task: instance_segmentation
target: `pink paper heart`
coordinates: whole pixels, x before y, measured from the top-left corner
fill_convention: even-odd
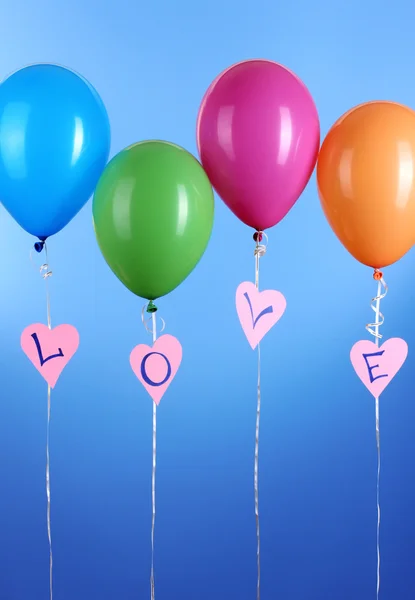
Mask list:
[[[285,298],[281,292],[273,290],[258,291],[255,285],[251,282],[243,282],[238,287],[236,291],[236,307],[238,316],[244,332],[253,350],[256,347],[269,330],[274,326],[284,313],[286,306],[286,302]]]
[[[47,382],[50,387],[54,387],[64,368],[72,358],[79,346],[79,334],[74,326],[66,324],[60,325],[51,330],[44,324],[37,323],[29,326],[24,330],[21,336],[21,346],[25,354]]]
[[[156,404],[159,405],[161,399],[174,378],[179,368],[182,358],[182,347],[179,341],[173,336],[166,334],[157,339],[152,347],[144,344],[137,345],[132,351],[130,355],[130,364],[135,374]]]
[[[352,364],[358,376],[367,388],[375,398],[379,397],[402,366],[406,359],[408,352],[408,345],[402,338],[391,338],[378,347],[374,342],[367,340],[358,341],[351,349],[350,356]]]

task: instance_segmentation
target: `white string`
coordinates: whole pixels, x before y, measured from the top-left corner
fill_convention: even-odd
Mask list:
[[[52,547],[51,524],[51,498],[50,475],[50,431],[51,409],[51,388],[48,384],[48,404],[47,427],[46,463],[46,484],[47,506],[47,525],[49,548],[49,578],[50,600],[53,600],[53,554]],[[45,281],[47,305],[47,322],[49,330],[52,330],[51,319],[50,299],[49,284],[49,278],[53,272],[49,270],[48,259],[48,253],[46,243],[44,244],[46,262],[40,267],[40,271]]]
[[[260,600],[260,576],[261,572],[260,549],[260,531],[259,508],[259,487],[258,483],[259,465],[259,433],[260,423],[261,401],[261,369],[260,344],[258,344],[258,368],[257,391],[257,406],[256,417],[255,440],[254,467],[254,486],[255,508],[256,527],[257,547],[257,600]],[[256,247],[254,252],[255,260],[255,285],[258,290],[259,288],[260,258],[266,254],[266,245],[259,243],[261,234],[266,237],[264,233],[257,232],[257,238]]]
[[[50,428],[51,406],[51,389],[48,384],[48,407],[47,430],[46,460],[46,483],[47,505],[47,525],[49,548],[49,578],[50,600],[53,600],[53,556],[52,547],[51,524],[51,500],[50,477],[50,454],[49,450]]]
[[[377,456],[377,479],[376,490],[377,512],[377,591],[376,598],[379,599],[380,583],[380,521],[381,517],[380,508],[380,475],[381,465],[380,442],[380,431],[379,408],[379,397],[376,397],[375,402],[375,412],[376,434]],[[377,335],[375,340],[377,348],[379,345],[380,304],[381,296],[381,282],[379,280],[376,301],[376,306],[375,317],[376,325],[375,330]]]
[[[151,600],[155,600],[154,566],[154,539],[155,529],[156,507],[156,443],[157,435],[156,437],[157,429],[157,406],[155,402],[153,402],[153,437],[152,444],[153,442],[152,457],[152,517],[151,540],[151,574],[150,578],[151,592]],[[156,312],[152,312],[152,323],[153,345],[157,339],[156,318]]]
[[[381,465],[380,442],[379,417],[379,398],[376,398],[376,428],[377,450],[377,594],[376,598],[379,599],[380,583],[380,524],[381,520],[380,503],[380,477]]]
[[[153,402],[153,424],[152,428],[153,432],[152,445],[152,482],[151,486],[152,492],[152,516],[151,539],[151,569],[150,578],[151,600],[155,600],[154,558],[154,550],[156,507],[156,452],[157,430],[157,406],[155,402]],[[145,315],[148,311],[149,305],[147,304],[143,307],[141,316],[143,324],[147,332],[152,334],[153,344],[157,341],[157,337],[156,308],[152,311],[151,316],[147,319]],[[161,318],[161,327],[160,334],[165,330],[165,321]]]
[[[53,600],[53,555],[52,546],[51,523],[51,497],[50,474],[50,431],[51,409],[51,388],[48,384],[47,401],[47,424],[46,457],[46,486],[47,508],[47,529],[49,548],[49,599]],[[47,245],[44,242],[43,247],[45,251],[45,263],[39,267],[40,274],[45,282],[46,291],[47,325],[50,331],[52,327],[51,322],[50,296],[49,285],[49,279],[52,275],[52,271],[49,270]],[[30,254],[31,261],[34,265],[33,256],[33,249]]]
[[[380,584],[380,528],[381,520],[380,497],[380,484],[381,462],[380,433],[379,400],[379,396],[375,400],[375,417],[376,435],[377,457],[377,474],[376,491],[377,513],[377,540],[376,544],[377,552],[377,586],[376,599],[379,600]],[[377,293],[376,297],[372,299],[371,307],[375,314],[375,323],[369,323],[366,327],[369,333],[375,337],[376,346],[379,347],[379,341],[383,337],[379,330],[380,326],[384,323],[384,317],[380,310],[380,302],[387,295],[388,288],[382,276],[378,281]],[[382,286],[385,291],[382,293]]]

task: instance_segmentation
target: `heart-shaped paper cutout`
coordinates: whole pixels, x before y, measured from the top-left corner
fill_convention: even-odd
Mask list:
[[[402,366],[406,359],[408,352],[408,345],[402,338],[391,338],[378,347],[374,342],[367,340],[358,341],[352,348],[350,354],[352,364],[358,376],[366,387],[375,398],[379,397]]]
[[[173,336],[166,334],[157,339],[152,347],[144,344],[137,345],[132,351],[130,355],[130,364],[135,374],[156,404],[159,405],[161,399],[174,378],[179,368],[182,358],[182,347],[179,341]]]
[[[74,326],[66,324],[60,325],[50,330],[45,324],[36,323],[29,326],[24,330],[21,336],[21,346],[24,352],[32,363],[43,377],[51,388],[53,389],[62,372],[77,350],[79,346],[79,334]]]
[[[286,302],[285,298],[281,292],[273,290],[265,290],[260,292],[252,282],[243,282],[238,287],[236,291],[236,307],[238,316],[244,332],[253,350],[268,332],[278,321],[284,313],[286,306]]]

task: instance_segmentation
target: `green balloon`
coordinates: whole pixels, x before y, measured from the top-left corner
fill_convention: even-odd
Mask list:
[[[120,152],[109,162],[98,183],[93,200],[93,221],[99,247],[108,265],[125,286],[135,294],[149,300],[154,300],[169,293],[182,283],[195,267],[203,255],[209,241],[213,225],[214,207],[213,191],[207,176],[199,162],[189,153],[179,146],[164,141],[145,141],[133,145]]]

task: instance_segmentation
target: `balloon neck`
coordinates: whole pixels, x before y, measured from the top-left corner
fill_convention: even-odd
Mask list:
[[[147,306],[146,311],[149,313],[155,313],[157,310],[157,308],[155,304],[150,300]]]
[[[45,240],[40,240],[42,241],[37,242],[34,244],[34,248],[37,253],[41,253],[43,251],[45,244]]]
[[[253,235],[253,240],[257,243],[261,243],[263,238],[263,232],[261,231],[256,231]]]
[[[373,275],[374,280],[378,281],[382,280],[383,276],[383,272],[378,269],[375,269]]]

